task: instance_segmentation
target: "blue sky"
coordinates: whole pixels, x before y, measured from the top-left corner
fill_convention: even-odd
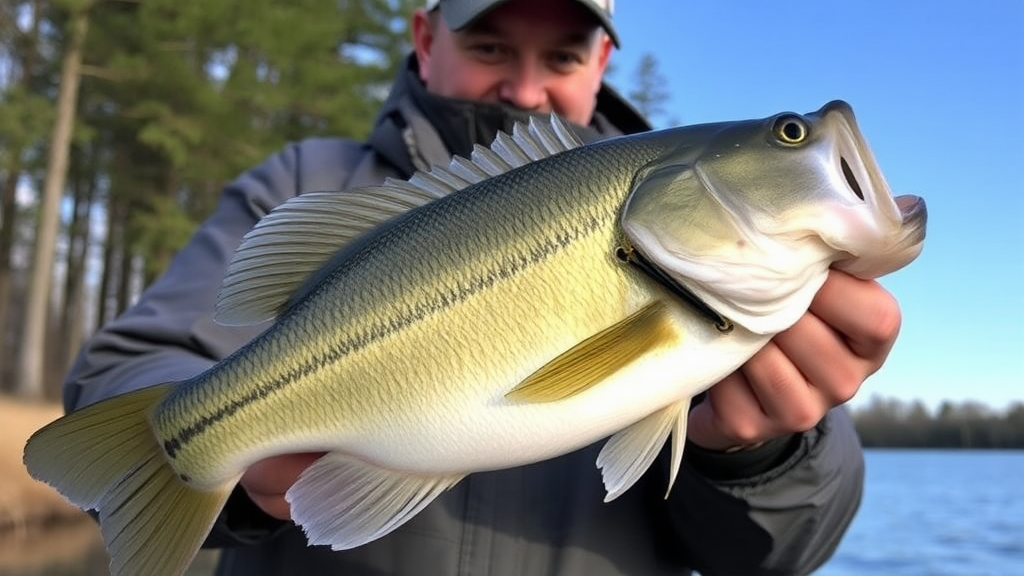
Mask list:
[[[1024,0],[847,1],[823,0],[622,0],[616,3],[615,21],[624,45],[613,58],[618,71],[612,79],[625,86],[641,54],[655,54],[671,97],[667,113],[686,124],[766,116],[785,110],[809,112],[836,98],[849,102],[895,194],[917,193],[929,203],[929,231],[923,255],[909,267],[881,280],[900,300],[904,317],[902,334],[885,367],[867,382],[853,404],[865,403],[874,394],[905,399],[920,398],[933,407],[943,400],[978,400],[996,408],[1024,399],[1024,69]]]

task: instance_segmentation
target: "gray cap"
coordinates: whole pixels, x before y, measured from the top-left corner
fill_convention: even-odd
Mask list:
[[[469,25],[488,11],[495,8],[509,0],[427,0],[426,5],[427,11],[442,6],[442,14],[448,27],[452,30],[458,31]],[[611,20],[615,0],[575,0],[586,8],[596,17],[615,45],[619,47],[619,40]]]

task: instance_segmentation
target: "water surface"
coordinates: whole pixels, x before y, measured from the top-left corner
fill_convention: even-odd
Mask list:
[[[814,576],[858,576],[866,574],[893,576],[987,576],[1024,574],[1024,451],[972,451],[872,449],[866,451],[867,480],[862,507],[835,557]]]

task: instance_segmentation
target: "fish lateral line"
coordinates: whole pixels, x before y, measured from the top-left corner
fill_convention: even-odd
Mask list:
[[[417,323],[441,313],[496,285],[520,274],[564,250],[574,243],[589,237],[606,223],[605,219],[593,216],[569,229],[553,235],[519,253],[512,262],[489,267],[477,273],[462,285],[448,286],[427,298],[416,301],[395,315],[375,324],[345,340],[330,346],[325,354],[310,363],[303,364],[257,386],[244,395],[233,400],[177,429],[175,433],[162,442],[164,449],[170,459],[176,459],[179,452],[211,427],[232,416],[259,400],[263,399],[340,360],[346,356],[364,349]]]

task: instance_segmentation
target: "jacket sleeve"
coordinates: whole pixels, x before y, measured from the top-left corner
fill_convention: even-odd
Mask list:
[[[338,188],[345,179],[346,168],[355,165],[358,143],[339,139],[312,139],[288,146],[255,168],[244,173],[224,189],[214,213],[205,221],[159,279],[144,292],[137,303],[115,320],[105,325],[87,341],[66,378],[63,389],[65,409],[69,411],[108,397],[150,385],[179,380],[195,375],[247,342],[267,326],[224,327],[212,320],[215,303],[226,268],[241,239],[259,219],[280,203],[304,191]]]
[[[138,302],[116,319],[104,326],[86,342],[64,383],[64,408],[69,411],[108,397],[150,385],[187,378],[203,370],[241,345],[257,333],[258,327],[229,328],[218,325],[211,320],[215,301],[229,259],[247,231],[274,206],[295,194],[296,182],[295,170],[296,150],[290,147],[268,159],[264,164],[240,176],[223,191],[215,212],[200,227],[158,280],[144,291]]]
[[[831,557],[859,507],[864,481],[863,454],[850,418],[844,409],[837,408],[828,413],[815,429],[763,449],[779,459],[768,469],[744,478],[726,479],[731,464],[733,470],[749,467],[752,459],[764,458],[766,454],[690,454],[681,472],[681,484],[672,494],[669,521],[694,568],[704,576],[808,575]]]

